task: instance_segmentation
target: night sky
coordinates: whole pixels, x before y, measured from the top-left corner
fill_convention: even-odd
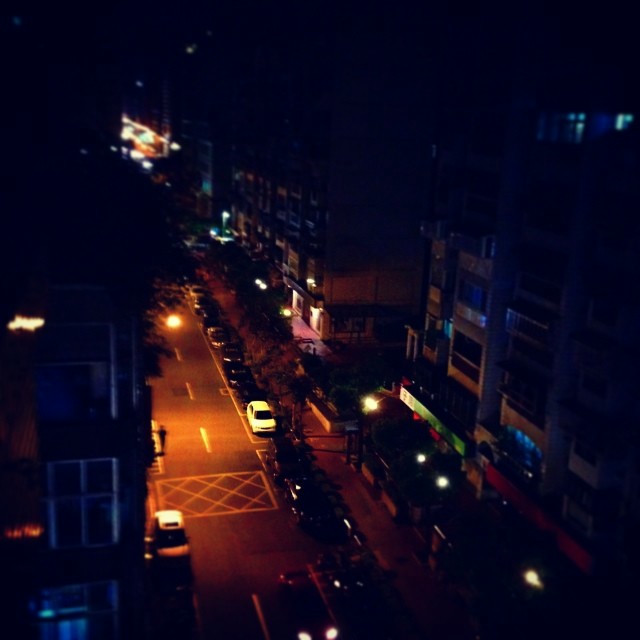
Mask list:
[[[447,41],[447,20],[466,25],[468,40],[460,40],[453,49],[461,61],[482,60],[484,64],[503,64],[509,60],[502,48],[507,44],[525,45],[526,55],[552,58],[555,50],[570,58],[616,63],[622,69],[637,61],[637,40],[632,23],[613,8],[604,15],[568,14],[551,18],[538,3],[518,3],[517,14],[482,11],[457,2],[447,11],[429,6],[417,9],[414,3],[379,6],[336,2],[189,2],[124,3],[64,11],[38,8],[35,3],[21,3],[18,8],[5,8],[0,25],[0,52],[3,88],[2,111],[4,152],[0,174],[1,221],[0,236],[0,272],[6,301],[42,254],[42,245],[63,244],[71,238],[88,238],[100,217],[89,212],[93,205],[81,201],[79,153],[83,145],[97,143],[106,132],[97,131],[84,115],[119,93],[125,93],[137,77],[171,72],[182,79],[182,91],[201,91],[185,71],[184,46],[196,42],[206,54],[213,74],[239,77],[262,60],[278,60],[298,68],[298,77],[307,79],[310,86],[327,81],[318,71],[332,60],[339,71],[342,56],[356,51],[376,65],[389,54],[401,63],[404,55],[410,69],[418,48],[425,61]]]

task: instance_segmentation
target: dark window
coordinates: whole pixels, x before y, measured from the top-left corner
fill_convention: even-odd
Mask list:
[[[562,296],[562,286],[555,284],[546,282],[530,274],[524,273],[520,273],[519,285],[522,290],[527,291],[543,299],[556,304],[560,303]]]
[[[453,351],[478,367],[480,367],[482,358],[482,345],[467,336],[459,331],[456,331],[453,343]]]

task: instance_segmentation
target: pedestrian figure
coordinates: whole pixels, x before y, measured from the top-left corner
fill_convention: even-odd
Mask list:
[[[165,451],[165,445],[167,432],[165,427],[161,424],[158,430],[158,434],[160,442],[160,455],[164,455]]]

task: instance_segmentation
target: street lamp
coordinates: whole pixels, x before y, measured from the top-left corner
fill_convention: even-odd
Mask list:
[[[449,479],[445,476],[439,475],[441,476],[437,476],[436,481],[436,486],[440,489],[444,489],[449,487],[450,483]]]
[[[230,213],[226,210],[222,212],[222,237],[223,235],[224,237],[228,219],[230,218]]]
[[[376,410],[378,407],[378,401],[374,398],[372,396],[368,396],[363,399],[363,404],[364,408],[367,412]]]
[[[533,569],[529,569],[524,572],[523,576],[526,583],[531,586],[537,589],[542,589],[544,585],[537,571]]]
[[[427,458],[425,454],[423,453],[419,453],[416,455],[416,459],[418,463],[422,464],[426,462]]]
[[[176,328],[180,327],[182,325],[182,321],[180,317],[176,314],[172,314],[166,318],[166,326],[173,329]]]

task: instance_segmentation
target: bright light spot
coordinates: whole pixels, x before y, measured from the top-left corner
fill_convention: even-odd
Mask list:
[[[113,152],[117,152],[118,150],[118,149],[115,145],[111,145],[110,148],[111,151]]]
[[[292,314],[292,310],[287,308],[282,310],[282,315],[286,317],[290,317]]]
[[[525,571],[524,576],[525,581],[530,585],[536,588],[542,588],[543,584],[538,573],[534,570],[530,569],[530,570]]]
[[[80,154],[83,155],[88,155],[88,150],[84,148],[81,148],[80,150]]]
[[[327,640],[336,640],[334,639],[338,637],[338,631],[335,627],[331,627],[326,631],[325,636]]]
[[[315,280],[312,278],[307,278],[306,281],[308,285],[315,286]]]
[[[55,611],[51,609],[43,609],[38,612],[38,617],[41,618],[53,618],[55,615]]]
[[[258,278],[256,279],[255,280],[255,284],[259,286],[264,282],[259,278]]]
[[[124,127],[121,133],[121,139],[126,140],[132,139],[134,136],[134,130],[132,126],[129,125]]]
[[[143,168],[149,170],[153,167],[153,163],[148,160],[145,160],[141,163]]]
[[[175,142],[171,142],[170,145],[170,149],[174,151],[177,151],[181,149],[181,145],[179,143]]]
[[[444,476],[438,476],[436,479],[436,486],[441,489],[443,489],[449,487],[450,482],[448,478]]]
[[[187,54],[193,54],[195,53],[197,49],[197,45],[195,43],[186,46],[185,50]]]
[[[170,187],[172,186],[170,182],[166,182],[165,185],[166,187]]]
[[[35,538],[39,537],[45,532],[41,525],[34,523],[25,524],[5,527],[3,531],[2,537],[6,539],[14,539]]]
[[[124,156],[125,154],[125,156],[129,154],[129,149],[127,147],[123,146],[122,148],[121,146],[121,151]]]
[[[337,579],[336,578],[333,582],[333,584],[335,587],[339,589],[341,586],[341,582]]]
[[[7,328],[12,331],[26,330],[27,331],[34,331],[43,326],[45,322],[43,318],[29,317],[18,315],[16,315],[14,319],[7,324]]]
[[[363,402],[364,408],[370,411],[376,410],[378,407],[378,401],[374,398],[370,396],[368,396],[364,398]]]
[[[222,219],[225,220],[229,218],[230,217],[230,213],[227,211],[223,211],[222,214]]]
[[[298,640],[312,640],[312,637],[308,632],[302,631],[298,633]]]
[[[426,462],[426,455],[422,453],[420,453],[416,455],[416,459],[418,463],[422,464],[422,463]]]
[[[267,284],[263,282],[258,285],[261,290],[266,290],[267,288]]]
[[[167,318],[166,323],[167,327],[172,328],[176,328],[181,326],[182,325],[182,321],[180,317],[178,315],[172,314]]]
[[[136,149],[132,149],[130,153],[130,157],[135,160],[141,160],[145,158],[144,154],[140,151]]]
[[[137,80],[135,83],[136,87],[141,88],[145,85],[144,84],[141,80]]]

